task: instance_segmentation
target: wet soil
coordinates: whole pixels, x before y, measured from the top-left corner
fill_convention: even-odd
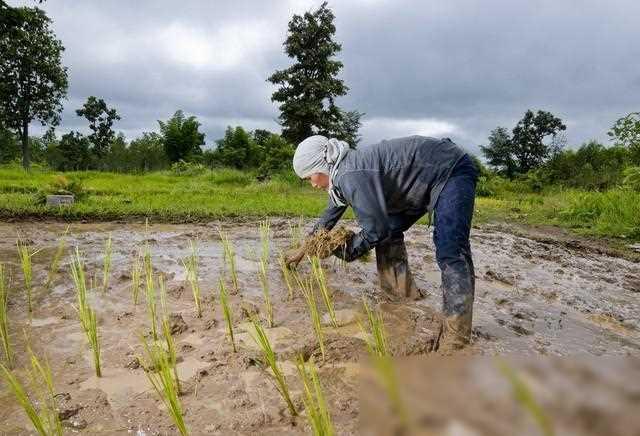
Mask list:
[[[91,302],[98,313],[104,377],[96,379],[89,350],[74,311],[75,293],[69,271],[69,257],[65,256],[50,291],[44,290],[49,264],[66,224],[48,221],[32,223],[0,223],[0,260],[11,268],[13,279],[9,311],[13,343],[17,352],[17,372],[28,363],[23,329],[37,354],[48,356],[68,432],[83,434],[177,434],[164,407],[152,389],[136,359],[142,354],[139,337],[150,330],[142,292],[138,306],[132,303],[130,270],[133,257],[148,239],[155,271],[166,275],[169,303],[180,360],[177,368],[185,390],[181,398],[185,411],[185,419],[193,434],[309,434],[305,419],[290,417],[273,384],[259,363],[260,353],[250,335],[247,313],[263,313],[262,296],[258,275],[259,235],[257,222],[215,222],[195,225],[151,224],[148,236],[140,223],[73,223],[66,238],[69,249],[77,246],[86,255],[88,275],[101,282],[104,242],[110,232],[113,240],[112,270],[109,289],[91,291]],[[571,356],[577,359],[610,356],[640,358],[640,265],[632,259],[615,256],[587,245],[558,243],[555,239],[514,234],[499,228],[474,228],[471,239],[476,271],[476,295],[473,344],[463,355]],[[291,385],[294,402],[301,407],[301,391],[294,365],[295,356],[315,357],[338,434],[357,434],[359,427],[359,381],[366,350],[364,337],[358,325],[362,295],[376,302],[383,312],[391,349],[395,356],[427,356],[437,330],[436,314],[441,305],[440,280],[429,228],[417,225],[406,234],[410,265],[425,298],[415,302],[388,302],[378,289],[374,257],[344,265],[329,258],[323,262],[340,320],[339,328],[326,327],[326,358],[322,362],[303,298],[298,294],[290,302],[275,256],[289,245],[289,225],[285,219],[272,220],[272,260],[269,270],[275,325],[268,333]],[[230,296],[239,348],[234,354],[227,339],[217,291],[217,281],[224,273],[223,249],[217,233],[220,227],[227,231],[236,250],[240,292]],[[29,320],[15,245],[18,231],[40,251],[34,256],[35,310]],[[0,385],[0,434],[31,434],[29,423],[5,386]],[[181,260],[190,255],[189,239],[198,240],[200,280],[205,303],[203,318],[196,317],[190,288]],[[640,381],[639,365],[625,367],[629,377]],[[640,401],[620,390],[621,401]],[[557,365],[545,365],[550,374],[558,374]],[[299,269],[306,274],[310,267],[303,263]]]

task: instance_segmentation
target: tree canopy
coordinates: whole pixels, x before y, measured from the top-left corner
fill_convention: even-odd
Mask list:
[[[205,134],[199,132],[200,125],[195,116],[185,117],[183,111],[178,110],[167,122],[158,121],[163,141],[165,152],[171,163],[186,160],[195,155],[202,155],[201,145],[204,145]]]

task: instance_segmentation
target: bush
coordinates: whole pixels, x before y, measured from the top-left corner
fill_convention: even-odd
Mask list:
[[[86,198],[89,192],[85,189],[81,180],[77,178],[70,178],[63,175],[56,175],[48,185],[36,192],[34,201],[38,204],[46,204],[46,195],[73,195],[76,201],[80,201]]]
[[[187,162],[180,160],[171,165],[171,172],[175,175],[183,176],[187,176],[200,175],[206,171],[206,167],[199,163]]]
[[[635,191],[640,192],[640,167],[628,167],[624,172],[625,177],[623,181],[624,186]]]

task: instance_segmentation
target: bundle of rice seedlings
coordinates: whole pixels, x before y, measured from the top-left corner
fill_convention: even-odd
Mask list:
[[[325,306],[329,314],[331,322],[333,327],[337,328],[338,326],[333,304],[332,297],[328,289],[327,284],[326,276],[322,267],[320,259],[316,256],[313,256],[310,261],[312,268],[312,273],[320,290]]]
[[[65,238],[69,231],[70,226],[68,225],[65,231],[58,241],[58,245],[50,266],[45,287],[46,290],[49,290],[51,285],[57,274],[59,270],[60,262],[64,254],[66,246],[66,240]]]
[[[141,253],[139,252],[134,255],[131,268],[132,286],[132,294],[134,305],[137,305],[139,300],[139,294],[141,282],[142,265],[141,264]]]
[[[372,310],[369,306],[364,296],[362,298],[363,305],[367,316],[369,331],[359,322],[361,330],[367,335],[370,335],[370,339],[367,339],[367,346],[369,351],[372,356],[389,356],[386,339],[386,334],[384,326],[384,322],[381,311],[376,310]]]
[[[302,356],[298,356],[296,366],[302,382],[304,395],[303,400],[305,408],[305,413],[315,436],[332,436],[335,434],[331,418],[323,392],[320,383],[316,367],[312,358],[306,366]]]
[[[19,256],[24,279],[25,290],[27,294],[28,312],[32,314],[32,280],[33,276],[32,267],[32,256],[36,254],[39,250],[32,253],[30,252],[29,247],[20,237],[16,243]]]
[[[291,275],[291,272],[287,266],[284,255],[281,253],[278,258],[278,262],[281,269],[284,281],[287,287],[288,293],[288,299],[293,301],[294,296],[293,291],[293,287]]]
[[[238,280],[236,266],[235,252],[230,242],[226,233],[219,229],[220,240],[221,239],[223,246],[224,259],[228,266],[231,277],[233,288],[233,292],[235,293],[239,292]]]
[[[325,358],[324,338],[320,313],[318,309],[315,294],[313,287],[313,282],[311,278],[302,279],[298,275],[294,275],[307,304],[313,329],[318,341],[323,361]]]
[[[321,259],[331,256],[333,252],[340,249],[344,250],[349,240],[353,237],[354,233],[351,231],[343,227],[339,227],[339,228],[329,231],[322,229],[317,232],[306,240],[304,244],[304,251],[308,257],[318,257]]]
[[[78,249],[76,246],[75,255],[71,263],[71,274],[76,288],[77,306],[75,308],[78,313],[81,326],[86,336],[92,350],[94,365],[97,377],[101,377],[100,352],[100,347],[97,326],[97,319],[96,314],[89,304],[87,298],[87,290],[84,267],[84,262]]]
[[[270,368],[276,388],[285,402],[292,416],[297,416],[297,412],[291,399],[287,382],[284,374],[278,364],[277,361],[276,355],[264,330],[264,329],[259,321],[256,317],[252,317],[251,320],[256,333],[256,336],[251,335],[253,339],[260,348],[262,352],[265,365],[266,365]]]
[[[5,276],[4,265],[0,262],[0,340],[1,340],[6,361],[9,367],[11,367],[13,363],[13,352],[9,336],[8,302],[8,288]]]
[[[536,423],[544,436],[554,436],[555,432],[553,423],[551,419],[537,401],[529,387],[521,378],[514,369],[505,361],[501,359],[496,361],[498,368],[511,384],[514,397],[521,407],[529,413]]]
[[[111,233],[109,233],[108,237],[105,243],[105,247],[103,261],[103,272],[102,289],[104,293],[108,288],[112,256],[112,240]]]
[[[163,275],[159,275],[158,279],[160,290],[160,295],[162,314],[162,327],[163,335],[165,339],[167,356],[170,364],[173,369],[174,377],[178,394],[182,393],[181,392],[180,382],[177,370],[177,352],[174,340],[172,334],[169,319],[166,300],[166,287]]]
[[[188,435],[188,431],[184,419],[182,406],[179,397],[179,392],[172,368],[170,357],[163,347],[154,342],[149,345],[143,337],[142,342],[147,357],[146,361],[142,360],[146,375],[150,383],[165,405],[173,421],[181,435]]]
[[[31,400],[24,387],[16,377],[4,365],[0,364],[0,370],[5,381],[16,398],[17,402],[22,408],[28,417],[37,433],[42,436],[59,435],[63,435],[63,430],[55,404],[53,380],[49,364],[46,360],[43,365],[31,350],[29,350],[31,354],[31,367],[29,374],[33,386],[38,387],[38,391],[34,395],[35,399]]]
[[[201,297],[201,293],[198,278],[198,258],[197,245],[190,239],[191,255],[187,259],[187,261],[182,262],[186,272],[187,278],[191,286],[193,296],[196,309],[196,315],[198,318],[202,318]]]
[[[228,293],[224,284],[224,282],[221,278],[219,281],[219,288],[220,300],[222,308],[224,318],[226,323],[228,335],[230,340],[232,344],[233,352],[237,352],[236,343],[235,344],[233,325],[233,318],[231,310],[228,301]]]
[[[259,269],[259,278],[261,285],[263,293],[265,307],[265,311],[267,318],[268,325],[270,328],[274,326],[273,315],[273,307],[271,299],[267,271],[267,265],[265,260],[261,258]]]

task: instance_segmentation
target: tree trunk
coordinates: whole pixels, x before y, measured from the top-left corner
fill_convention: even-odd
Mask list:
[[[28,139],[29,139],[28,135],[29,121],[24,118],[23,123],[21,135],[23,137],[21,138],[22,142],[22,160],[23,168],[27,170],[30,168],[29,143]]]

